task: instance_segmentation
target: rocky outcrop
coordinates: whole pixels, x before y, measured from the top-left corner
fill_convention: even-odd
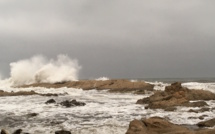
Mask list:
[[[49,100],[44,103],[46,104],[50,104],[55,103],[57,102],[53,99],[49,99]]]
[[[68,107],[77,106],[85,106],[86,104],[82,102],[79,102],[75,100],[70,101],[66,100],[66,101],[61,102],[60,105],[64,106],[68,108]]]
[[[29,119],[30,118],[35,117],[39,115],[38,113],[30,113],[26,115]]]
[[[57,103],[68,108],[70,107],[77,106],[85,106],[86,104],[87,103],[76,101],[74,98],[72,101],[66,100],[59,103]],[[55,103],[57,102],[53,99],[51,99],[47,101],[46,100],[45,104],[50,104]]]
[[[196,107],[207,106],[207,103],[203,101],[192,102],[192,103],[189,101],[198,100],[215,100],[215,94],[212,93],[208,91],[200,90],[191,90],[187,88],[181,86],[181,83],[174,83],[170,85],[172,86],[167,86],[164,91],[159,91],[155,92],[152,96],[138,100],[137,103],[138,104],[147,104],[149,105],[145,108],[157,109],[159,108],[164,109],[173,108],[171,107],[179,106]]]
[[[131,121],[128,129],[126,133],[127,134],[213,134],[215,133],[215,129],[202,129],[192,130],[180,125],[176,125],[162,118],[158,117],[151,117],[153,118],[139,120],[135,120]]]
[[[208,111],[210,111],[210,108],[202,108],[197,110],[191,109],[187,112],[189,112],[200,113]]]
[[[215,125],[215,118],[205,121],[201,122],[200,121],[197,125],[200,127],[214,127]]]
[[[24,96],[33,95],[48,96],[59,96],[56,94],[49,94],[51,93],[43,94],[37,93],[33,91],[26,91],[12,92],[8,92],[1,90],[0,91],[0,97],[7,96]]]
[[[111,92],[128,92],[135,91],[138,93],[144,93],[144,91],[152,91],[154,86],[150,84],[146,83],[142,81],[132,82],[128,80],[107,80],[103,81],[91,80],[82,80],[78,81],[74,81],[58,83],[52,83],[54,84],[48,83],[35,83],[35,84],[20,86],[23,87],[38,87],[55,88],[67,87],[70,88],[79,88],[85,90],[89,90],[94,89],[101,90],[110,89]]]

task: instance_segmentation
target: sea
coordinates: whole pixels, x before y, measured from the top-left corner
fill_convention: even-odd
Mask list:
[[[145,105],[135,104],[137,100],[151,95],[152,93],[141,95],[130,93],[111,93],[106,90],[99,91],[95,90],[90,90],[86,91],[81,89],[67,88],[66,87],[57,89],[36,87],[32,88],[15,88],[3,79],[0,83],[0,90],[17,92],[18,91],[33,91],[44,94],[51,93],[62,94],[56,97],[50,96],[41,96],[37,95],[27,96],[10,96],[0,97],[0,129],[5,129],[10,133],[18,129],[20,129],[31,134],[54,134],[55,131],[60,130],[65,130],[69,131],[73,134],[125,134],[129,126],[129,122],[135,119],[147,118],[157,116],[165,118],[173,123],[178,124],[194,125],[201,121],[207,120],[215,117],[215,100],[205,101],[209,105],[206,107],[213,108],[209,111],[198,113],[187,112],[191,109],[199,109],[199,107],[190,108],[186,107],[177,107],[177,110],[168,112],[161,109],[151,110],[153,109],[145,109]],[[174,82],[181,82],[183,87],[187,87],[190,89],[198,89],[207,90],[215,93],[215,78],[140,78],[136,79],[129,79],[133,82],[142,81],[155,85],[154,90],[164,90],[166,86],[167,86]],[[57,104],[45,104],[45,102],[50,99],[54,99],[58,103],[63,102],[61,101],[74,99],[86,103],[86,105],[67,108]],[[33,113],[37,113],[39,115],[32,117],[28,116]],[[203,120],[199,119],[200,116],[206,116]],[[106,80],[109,78],[96,79],[99,80]]]

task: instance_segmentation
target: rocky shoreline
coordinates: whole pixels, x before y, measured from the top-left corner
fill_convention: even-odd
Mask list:
[[[52,83],[54,84],[46,83],[37,83],[29,85],[20,86],[19,88],[39,87],[52,88],[63,88],[61,87],[76,88],[86,90],[90,90],[94,89],[99,90],[107,90],[107,89],[111,92],[116,92],[125,93],[129,92],[133,93],[144,94],[150,92],[154,92],[151,96],[141,99],[137,100],[136,105],[142,105],[147,109],[162,109],[166,111],[174,112],[178,106],[189,107],[197,107],[200,109],[191,109],[186,112],[195,113],[199,113],[207,111],[212,111],[214,108],[209,108],[208,104],[204,101],[215,100],[215,94],[211,92],[203,90],[199,90],[189,89],[181,86],[181,83],[177,82],[170,85],[166,87],[164,91],[157,91],[153,90],[153,85],[146,83],[142,81],[133,82],[128,80],[108,80],[104,81],[88,80],[81,80],[79,81],[68,82]],[[159,117],[154,117],[148,118],[142,117],[144,118],[140,120],[136,120],[131,121],[126,134],[183,134],[215,134],[215,119],[208,119],[210,120],[200,122],[194,125],[194,127],[189,127],[185,124],[186,125],[179,125],[171,123],[168,119]],[[17,96],[21,95],[24,96],[29,95],[52,96],[58,96],[58,94],[42,94],[31,91],[9,92],[0,90],[0,97],[7,96]],[[87,105],[83,102],[79,102],[75,100],[66,100],[62,102],[56,103],[56,100],[51,99],[44,103],[48,105],[52,103],[66,107],[77,106],[84,106]],[[61,130],[55,132],[55,134],[69,134],[72,132]],[[18,129],[12,134],[30,134],[28,133],[23,133],[22,129]],[[2,129],[0,134],[8,134],[6,130]],[[32,113],[27,116],[37,116],[37,113]],[[204,115],[198,118],[203,119],[208,115]]]
[[[129,80],[119,79],[115,79],[117,80],[104,80],[106,81],[98,80],[87,80],[71,81],[67,82],[49,83],[36,83],[28,85],[18,86],[21,88],[36,87],[55,88],[60,88],[65,87],[70,88],[74,88],[86,90],[90,90],[94,89],[99,90],[107,90],[107,89],[111,92],[129,92],[144,93],[147,91],[153,91],[153,85],[146,83],[143,81],[139,81],[133,82]]]
[[[163,109],[166,111],[175,111],[177,106],[192,107],[198,107],[202,109],[196,110],[190,110],[187,112],[195,112],[195,113],[208,111],[212,110],[206,106],[208,106],[206,102],[205,101],[211,100],[215,100],[215,94],[211,92],[202,90],[192,90],[181,86],[181,83],[177,82],[172,84],[170,85],[172,86],[167,86],[164,91],[157,91],[152,95],[146,98],[141,99],[137,101],[137,104],[146,104],[146,109],[150,108],[151,109]],[[163,118],[157,117],[150,117],[152,118],[138,120],[134,120],[130,122],[129,128],[126,134],[215,134],[215,128],[211,129],[207,127],[214,127],[215,125],[215,119],[211,119],[207,121],[199,122],[194,129],[182,125],[178,125],[174,124]],[[199,119],[203,118],[205,117],[199,117]],[[197,101],[195,102],[190,102],[192,101]]]

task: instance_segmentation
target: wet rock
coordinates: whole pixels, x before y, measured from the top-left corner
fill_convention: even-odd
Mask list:
[[[8,132],[6,130],[2,129],[0,134],[8,134]]]
[[[215,118],[211,119],[206,121],[200,122],[197,124],[199,127],[211,127],[215,126]]]
[[[21,134],[22,133],[22,129],[19,129],[17,130],[12,134]]]
[[[188,117],[188,119],[198,119],[202,120],[206,117],[208,117],[208,115],[201,115],[203,116],[195,117]]]
[[[57,102],[53,99],[50,99],[44,103],[47,104],[55,103]]]
[[[205,112],[210,110],[210,108],[202,108],[198,110],[196,110],[190,109],[188,112],[200,113]]]
[[[178,125],[171,123],[165,119],[158,117],[151,117],[153,118],[138,120],[134,120],[131,122],[130,123],[129,127],[126,133],[127,134],[213,134],[215,133],[215,129],[200,129],[192,130],[184,126]]]
[[[168,109],[172,107],[178,106],[197,107],[207,106],[207,103],[203,101],[196,102],[192,102],[192,103],[189,101],[198,100],[215,100],[215,94],[212,93],[208,91],[200,90],[191,90],[187,88],[181,86],[181,83],[177,83],[179,82],[171,84],[171,86],[167,86],[164,91],[159,91],[155,92],[152,96],[138,100],[136,103],[139,104],[148,104],[148,106],[146,107],[153,109]]]
[[[48,94],[39,94],[42,96],[58,96],[58,94],[46,93]]]
[[[27,117],[32,118],[30,117],[34,117],[38,115],[38,113],[31,113],[27,114]]]
[[[62,106],[69,107],[74,106],[76,106],[69,101],[67,100],[60,103]]]
[[[198,118],[201,120],[202,120],[206,117],[208,117],[208,115],[203,115]]]
[[[71,134],[71,132],[70,131],[60,130],[61,131],[56,131],[55,134]]]
[[[68,107],[77,106],[82,106],[87,105],[85,103],[81,102],[79,102],[75,100],[69,101],[67,100],[60,103],[62,106]]]
[[[76,106],[85,106],[86,104],[85,103],[76,101],[77,100],[73,100],[70,102]]]

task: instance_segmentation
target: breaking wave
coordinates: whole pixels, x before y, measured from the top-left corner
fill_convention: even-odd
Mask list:
[[[10,75],[11,76],[9,79],[12,85],[18,85],[29,84],[39,82],[43,83],[41,82],[53,83],[65,81],[71,81],[78,80],[78,74],[81,67],[78,63],[78,61],[69,57],[65,55],[58,55],[56,59],[48,59],[42,55],[39,55],[35,56],[31,57],[33,58],[20,60],[19,61],[11,63],[10,66],[11,70]]]

